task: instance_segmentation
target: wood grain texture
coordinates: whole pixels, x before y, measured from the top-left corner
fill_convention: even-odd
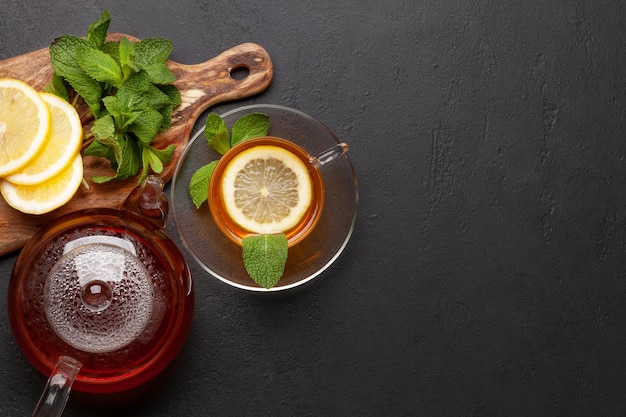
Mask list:
[[[182,104],[173,112],[171,128],[157,135],[152,145],[160,149],[174,143],[175,149],[172,161],[165,165],[161,177],[167,182],[172,178],[176,164],[185,146],[189,141],[196,120],[204,110],[218,103],[249,97],[265,90],[271,82],[273,75],[273,67],[269,54],[260,46],[253,43],[243,43],[227,50],[206,62],[192,65],[182,64],[169,60],[168,65],[176,76],[175,84],[181,92]],[[24,214],[13,209],[0,198],[0,255],[20,249],[33,234],[43,225],[66,213],[88,207],[119,207],[137,182],[136,178],[94,185],[89,179],[94,175],[114,175],[109,163],[101,158],[84,157],[85,177],[91,188],[81,187],[73,199],[66,205],[48,214],[36,216]],[[33,52],[0,61],[0,76],[21,79],[40,91],[50,80],[53,74],[48,49],[44,48]],[[90,127],[91,122],[85,105],[77,107],[86,132]],[[244,79],[231,78],[231,71],[238,68],[245,68],[250,72]],[[118,40],[123,36],[136,41],[132,36],[117,33],[108,35],[110,40]]]

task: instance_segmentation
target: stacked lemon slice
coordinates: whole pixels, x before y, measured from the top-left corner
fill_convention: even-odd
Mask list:
[[[49,212],[67,203],[74,195],[82,182],[83,174],[83,166],[80,151],[83,134],[80,118],[73,106],[63,99],[48,93],[39,93],[27,84],[15,79],[0,79],[0,192],[7,203],[14,208],[28,214],[41,214]]]

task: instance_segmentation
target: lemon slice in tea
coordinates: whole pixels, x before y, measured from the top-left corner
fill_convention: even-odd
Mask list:
[[[50,113],[48,107],[37,91],[24,82],[16,79],[5,78],[0,80],[0,176],[5,176],[19,169],[33,159],[43,146],[49,135],[50,127]]]
[[[300,158],[289,151],[277,146],[269,145],[258,145],[245,150],[236,155],[224,169],[221,191],[225,211],[239,226],[253,233],[264,234],[280,233],[290,230],[299,224],[311,205],[313,197],[311,177],[307,166]]]

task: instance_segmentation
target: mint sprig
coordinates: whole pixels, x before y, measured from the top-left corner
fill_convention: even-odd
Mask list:
[[[256,283],[267,289],[271,288],[277,284],[283,274],[287,258],[288,252],[287,237],[283,234],[277,234],[273,235],[250,235],[242,238],[243,259],[246,270]]]
[[[161,38],[152,38],[133,42],[123,36],[118,42],[107,42],[106,37],[111,18],[109,11],[104,9],[98,21],[90,25],[85,38],[69,35],[62,36],[56,39],[49,48],[54,75],[46,90],[69,100],[73,93],[83,98],[95,119],[91,131],[91,136],[84,140],[84,155],[107,158],[115,172],[114,176],[95,176],[91,178],[96,184],[112,180],[122,180],[140,174],[139,183],[151,172],[162,173],[163,164],[171,161],[174,145],[159,150],[152,145],[153,138],[160,132],[170,128],[173,110],[181,103],[180,91],[172,84],[176,77],[167,66],[166,62],[172,50],[172,42]]]
[[[211,112],[208,116],[205,124],[204,135],[208,145],[218,153],[222,155],[238,143],[251,138],[265,136],[269,130],[269,117],[261,113],[251,113],[243,116],[234,123],[230,133],[223,119],[218,115]],[[193,175],[190,182],[190,195],[195,206],[198,208],[208,199],[208,188],[213,169],[208,167],[217,165],[217,160],[215,160],[197,170]]]
[[[244,266],[253,281],[264,288],[269,289],[276,285],[283,274],[288,254],[288,243],[285,234],[262,235],[248,235],[242,239],[242,255]],[[239,143],[252,138],[266,136],[269,130],[269,117],[261,113],[250,113],[236,120],[229,132],[223,119],[215,113],[210,113],[206,120],[204,132],[208,145],[218,153],[222,155]],[[190,181],[189,188],[190,196],[197,209],[208,199],[208,190],[211,176],[219,160],[214,160],[195,171]]]
[[[194,172],[190,181],[189,187],[190,195],[195,206],[198,208],[208,199],[208,191],[210,179],[214,169],[218,162],[219,161],[215,160]]]

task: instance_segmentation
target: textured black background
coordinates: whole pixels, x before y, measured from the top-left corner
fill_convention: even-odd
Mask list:
[[[275,298],[242,292],[222,284],[192,264],[198,300],[192,330],[184,349],[169,369],[141,392],[101,399],[73,393],[64,416],[114,415],[159,416],[626,416],[626,266],[626,141],[626,11],[622,0],[330,1],[299,2],[288,0],[241,1],[42,1],[4,0],[0,17],[0,60],[46,46],[57,36],[68,33],[82,35],[104,7],[112,10],[112,30],[140,37],[167,37],[174,42],[173,60],[190,64],[203,61],[238,43],[253,41],[267,48],[276,66],[273,84],[260,96],[212,108],[219,112],[244,104],[265,102],[290,106],[315,116],[351,146],[350,155],[358,175],[361,199],[356,230],[343,256],[319,279],[302,289]],[[0,416],[29,415],[46,380],[23,358],[11,335],[6,312],[6,297],[0,297]],[[16,254],[0,257],[0,292],[5,294]]]

